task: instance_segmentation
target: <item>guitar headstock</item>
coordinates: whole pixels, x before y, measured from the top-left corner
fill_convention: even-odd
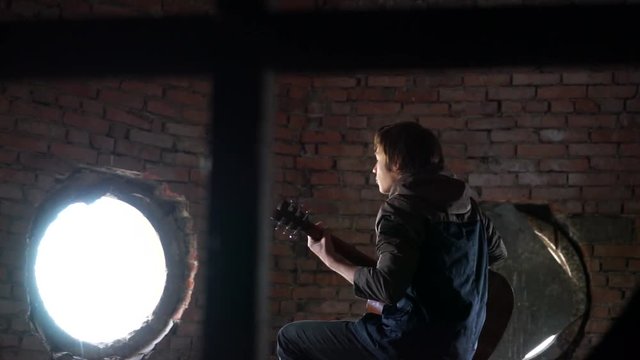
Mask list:
[[[275,225],[275,231],[281,231],[286,234],[291,238],[296,237],[301,232],[303,232],[315,239],[320,239],[322,236],[322,230],[320,229],[310,221],[310,212],[304,209],[294,201],[291,200],[287,201],[282,201],[274,210],[271,218]]]

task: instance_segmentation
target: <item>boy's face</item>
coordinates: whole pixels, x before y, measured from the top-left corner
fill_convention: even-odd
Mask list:
[[[396,166],[392,166],[391,170],[387,169],[386,164],[387,160],[386,156],[382,150],[381,147],[377,147],[375,154],[376,162],[372,170],[373,173],[376,174],[376,183],[378,184],[379,190],[382,194],[388,194],[390,191],[392,186],[399,177],[400,175],[398,171]]]

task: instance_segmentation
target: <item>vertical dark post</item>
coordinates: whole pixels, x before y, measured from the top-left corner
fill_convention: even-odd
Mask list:
[[[266,354],[260,331],[267,325],[265,319],[266,281],[263,277],[267,272],[265,264],[268,217],[268,188],[271,177],[267,173],[269,121],[269,112],[265,105],[269,91],[262,91],[270,85],[262,68],[244,64],[230,65],[215,74],[214,82],[213,122],[211,144],[212,160],[209,226],[210,231],[206,318],[204,333],[204,359],[252,359],[263,358]]]

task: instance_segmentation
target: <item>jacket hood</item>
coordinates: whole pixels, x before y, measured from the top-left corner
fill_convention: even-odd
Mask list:
[[[391,198],[397,195],[417,197],[423,202],[432,207],[451,213],[466,213],[471,207],[470,197],[476,197],[472,189],[463,181],[455,178],[449,173],[442,172],[437,174],[403,174],[392,186],[388,197]]]

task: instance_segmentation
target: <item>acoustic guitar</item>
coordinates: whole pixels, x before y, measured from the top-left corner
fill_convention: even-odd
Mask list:
[[[487,360],[493,352],[501,339],[508,324],[513,310],[514,302],[513,290],[506,279],[499,273],[489,269],[487,310],[485,323],[479,338],[474,360]],[[292,238],[297,237],[299,233],[305,233],[314,240],[319,241],[323,238],[323,230],[310,221],[310,212],[302,209],[299,205],[292,201],[282,201],[274,210],[271,218],[275,225],[275,229],[287,234]],[[357,266],[375,267],[377,264],[376,260],[361,252],[352,245],[332,234],[332,240],[335,250],[348,261]],[[367,300],[365,311],[371,313],[381,315],[384,304],[374,300]]]

